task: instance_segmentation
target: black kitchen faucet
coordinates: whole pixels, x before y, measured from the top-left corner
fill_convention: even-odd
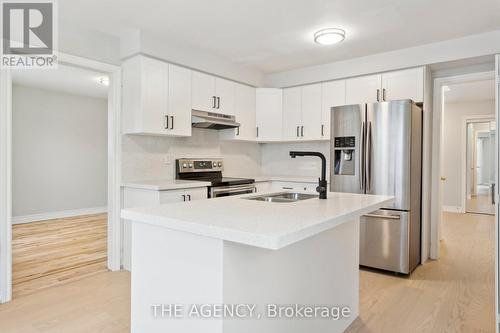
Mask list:
[[[327,192],[326,169],[326,160],[325,156],[321,153],[317,152],[299,151],[290,151],[290,155],[292,159],[298,156],[315,156],[321,158],[322,162],[321,177],[319,180],[319,184],[316,190],[319,194],[319,199],[327,199]]]

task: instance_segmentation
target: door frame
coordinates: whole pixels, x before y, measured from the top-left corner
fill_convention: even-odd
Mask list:
[[[495,159],[495,194],[494,192],[495,200],[495,212],[496,216],[495,231],[495,293],[496,315],[496,332],[499,333],[500,323],[500,314],[499,295],[500,289],[499,274],[500,262],[499,247],[500,235],[499,231],[500,215],[500,191],[498,187],[500,176],[500,152],[499,154],[500,140],[498,136],[500,129],[500,55],[496,55],[495,76],[496,87],[495,91],[496,95],[496,124],[495,147],[496,158]]]
[[[432,137],[433,138],[432,153],[431,197],[432,195],[431,208],[430,239],[430,258],[434,260],[439,259],[440,253],[439,245],[441,238],[442,193],[441,175],[442,173],[442,158],[441,154],[442,140],[442,121],[444,108],[443,107],[444,101],[442,97],[444,87],[448,85],[495,79],[495,71],[482,72],[453,76],[434,79]]]
[[[490,116],[490,117],[483,115],[466,115],[462,117],[461,142],[461,175],[462,185],[461,189],[462,193],[461,198],[461,213],[467,213],[467,208],[466,204],[467,202],[467,174],[470,170],[467,170],[467,125],[470,123],[477,123],[490,122],[495,121],[495,118]]]
[[[120,217],[121,203],[121,67],[114,65],[63,53],[58,53],[58,59],[60,64],[83,68],[102,73],[109,76],[108,100],[108,166],[107,203],[108,211],[107,234],[107,265],[109,270],[116,271],[121,269],[121,221]],[[10,70],[3,68],[0,72],[0,304],[12,300],[12,154],[12,75]]]

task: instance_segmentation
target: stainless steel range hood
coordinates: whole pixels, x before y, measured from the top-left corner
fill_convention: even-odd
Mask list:
[[[203,128],[210,129],[219,130],[223,129],[236,128],[240,126],[240,124],[236,122],[234,115],[226,115],[204,111],[192,110],[192,126],[198,128]]]

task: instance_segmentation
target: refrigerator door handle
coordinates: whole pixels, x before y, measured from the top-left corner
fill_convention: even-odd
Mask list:
[[[359,157],[360,155],[359,168],[359,176],[360,190],[364,193],[365,186],[364,182],[365,178],[365,137],[366,139],[365,130],[365,121],[362,121],[360,135],[360,147],[359,151],[360,151]]]
[[[372,129],[371,122],[372,121],[368,122],[366,138],[366,164],[365,168],[366,178],[366,182],[365,186],[367,193],[371,190],[371,174],[372,146]]]

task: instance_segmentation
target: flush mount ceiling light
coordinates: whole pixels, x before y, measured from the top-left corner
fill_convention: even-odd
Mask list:
[[[345,30],[337,28],[328,28],[317,31],[314,35],[314,41],[319,44],[322,45],[332,45],[337,44],[343,41],[345,38],[346,33]]]
[[[109,86],[109,78],[106,76],[102,76],[104,77],[99,77],[98,79],[98,83],[105,86]]]

